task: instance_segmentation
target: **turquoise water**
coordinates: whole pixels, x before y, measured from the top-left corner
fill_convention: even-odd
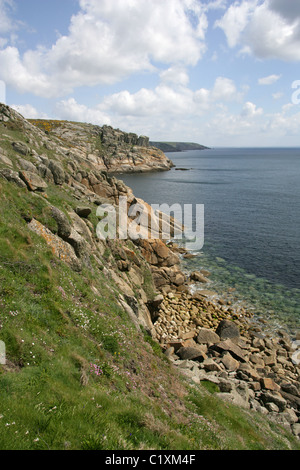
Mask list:
[[[205,216],[205,243],[197,257],[191,260],[183,260],[184,266],[187,270],[205,268],[211,271],[210,285],[206,287],[222,294],[230,289],[236,289],[230,295],[237,301],[244,300],[257,316],[267,320],[270,327],[284,327],[293,333],[299,328],[300,310],[300,149],[226,149],[167,153],[176,166],[170,172],[118,176],[133,189],[134,194],[151,204],[204,204]]]

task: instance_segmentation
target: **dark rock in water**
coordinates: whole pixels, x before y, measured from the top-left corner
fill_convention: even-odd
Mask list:
[[[208,281],[205,276],[201,273],[197,271],[195,271],[190,274],[190,280],[203,283],[207,283]]]
[[[209,297],[216,295],[216,292],[208,290],[198,290],[200,291],[196,291],[193,295],[193,299],[202,301],[204,299],[202,298]]]

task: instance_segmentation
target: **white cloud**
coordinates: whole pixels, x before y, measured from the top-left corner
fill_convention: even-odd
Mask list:
[[[81,11],[71,17],[68,35],[59,37],[50,49],[39,47],[34,50],[27,50],[22,57],[16,47],[8,47],[0,52],[0,77],[21,92],[30,92],[43,97],[60,96],[73,91],[76,87],[103,84],[111,84],[138,72],[155,71],[157,63],[167,64],[171,67],[180,67],[196,64],[205,52],[204,38],[207,26],[206,16],[198,1],[192,0],[137,0],[80,0]]]
[[[49,117],[44,113],[39,112],[37,109],[30,104],[20,105],[12,104],[11,107],[17,111],[20,114],[27,119],[49,119]]]
[[[232,80],[225,77],[217,77],[213,88],[211,93],[211,97],[213,101],[237,101],[241,99],[242,95],[238,92],[235,84]]]
[[[287,137],[289,138],[294,137],[298,138],[300,131],[300,111],[297,112],[298,107],[290,103],[282,107],[281,111],[268,116],[263,128],[265,132],[277,137]]]
[[[281,77],[281,75],[277,75],[273,74],[259,79],[258,81],[259,85],[270,85],[278,81]]]
[[[281,92],[277,92],[272,94],[273,99],[277,100],[281,98],[283,95],[283,93]]]
[[[50,97],[61,91],[65,91],[62,83],[60,88],[58,82],[56,85],[49,83],[49,77],[45,74],[40,72],[36,59],[30,51],[24,55],[23,61],[21,60],[19,52],[16,47],[10,46],[0,52],[0,75],[1,79],[21,93],[27,92],[31,92],[36,95],[41,96]]]
[[[111,123],[109,116],[104,113],[99,109],[95,108],[90,108],[85,105],[77,103],[77,102],[74,98],[70,98],[67,100],[62,100],[56,104],[55,110],[60,119],[81,122],[85,122],[94,124],[99,125],[103,125],[105,124],[110,125]]]
[[[179,66],[174,66],[165,70],[160,73],[160,78],[162,82],[171,84],[180,85],[186,86],[189,82],[189,78],[188,74],[185,69]]]
[[[13,6],[13,1],[11,0],[0,0],[0,34],[5,34],[13,30],[14,28],[13,24],[10,17],[10,13],[11,9]]]
[[[210,146],[226,145],[243,146],[258,146],[291,145],[296,143],[300,132],[300,112],[297,107],[291,103],[284,105],[278,112],[272,113],[265,112],[262,107],[250,101],[233,103],[234,107],[228,101],[214,102],[212,96],[213,85],[211,90],[203,88],[194,92],[188,89],[181,93],[163,86],[158,89],[152,90],[142,89],[134,94],[124,92],[108,96],[96,106],[91,108],[79,103],[73,98],[58,102],[56,108],[56,118],[70,120],[88,122],[100,125],[110,124],[114,127],[118,127],[125,131],[147,135],[153,140],[176,140],[181,139],[198,142]]]
[[[300,61],[300,13],[299,2],[294,1],[284,2],[281,0],[264,0],[261,2],[258,0],[238,0],[233,3],[220,20],[215,23],[215,27],[219,27],[224,30],[229,48],[239,47],[244,52],[252,53],[259,58],[274,58],[289,61]]]
[[[185,86],[175,87],[171,86],[164,81],[165,77],[163,74],[163,81],[154,90],[142,88],[137,92],[132,94],[127,90],[107,96],[99,106],[100,109],[107,113],[112,113],[116,115],[129,116],[147,116],[170,115],[174,116],[179,115],[193,114],[197,116],[201,115],[209,109],[222,102],[236,101],[240,101],[242,97],[242,93],[238,91],[235,84],[232,80],[225,77],[218,77],[215,82],[211,90],[203,88],[194,91]]]
[[[246,102],[243,107],[242,111],[241,112],[241,116],[244,118],[252,118],[263,114],[263,109],[261,108],[257,108],[257,107],[254,103],[250,102]]]
[[[241,34],[245,29],[249,21],[250,14],[253,13],[254,9],[257,4],[257,0],[251,1],[236,2],[228,8],[222,19],[215,22],[215,27],[222,28],[226,36],[229,47],[235,47],[239,42]]]
[[[161,83],[153,89],[142,88],[134,94],[126,90],[106,96],[102,101],[93,108],[77,103],[74,98],[61,101],[56,105],[56,113],[59,119],[63,119],[89,122],[101,125],[107,123],[125,130],[157,137],[159,133],[161,137],[176,136],[184,134],[192,138],[191,131],[200,119],[210,119],[212,114],[218,110],[223,109],[225,104],[235,103],[235,105],[241,103],[243,93],[239,91],[233,81],[225,77],[217,77],[211,89],[201,88],[195,91],[182,84],[167,83],[164,74]],[[259,114],[261,110],[254,108],[248,110],[248,116],[243,116],[250,119]]]

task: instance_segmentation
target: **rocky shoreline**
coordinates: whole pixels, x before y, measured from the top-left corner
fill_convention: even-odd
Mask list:
[[[65,133],[56,137],[42,131],[28,122],[20,115],[6,106],[0,104],[0,122],[2,130],[0,141],[0,179],[12,184],[11,191],[29,191],[35,199],[45,206],[43,214],[23,213],[22,217],[30,230],[44,239],[56,257],[79,272],[84,268],[93,269],[96,275],[99,269],[114,284],[120,305],[127,312],[138,330],[141,326],[157,340],[170,362],[188,378],[193,386],[205,381],[214,385],[220,398],[266,414],[290,429],[296,436],[300,437],[300,424],[299,359],[287,334],[279,331],[277,336],[269,336],[246,308],[233,306],[225,299],[211,299],[209,290],[203,290],[210,273],[203,271],[188,275],[181,270],[181,256],[192,256],[185,250],[166,242],[159,223],[160,214],[154,214],[149,205],[137,198],[125,184],[101,169],[100,160],[90,161],[92,154],[86,155],[84,142],[87,137],[85,129],[78,136],[79,142],[73,142],[71,147]],[[129,208],[136,205],[157,221],[157,236],[153,240],[148,217],[140,228],[145,237],[131,240],[100,240],[95,234],[95,212],[99,205],[109,203],[117,208],[121,197],[126,197]],[[65,131],[67,123],[59,123],[54,130]],[[168,234],[176,225],[176,221],[170,217]],[[49,201],[48,192],[56,194],[54,201],[59,207]],[[199,285],[199,290],[191,294],[191,285]],[[70,123],[70,136],[74,135],[74,123]],[[129,231],[135,215],[127,220]],[[94,287],[95,296],[101,296],[100,292]],[[87,218],[91,214],[94,218],[94,224]],[[122,141],[122,132],[120,136],[122,145],[132,145]],[[102,151],[98,149],[99,159]]]
[[[162,296],[160,304],[153,319],[156,338],[165,354],[176,368],[189,379],[192,384],[211,383],[215,389],[217,396],[226,401],[250,410],[254,410],[266,415],[278,423],[290,429],[292,433],[300,438],[300,355],[288,334],[280,329],[275,336],[267,332],[264,327],[247,308],[237,305],[232,305],[230,301],[220,298],[211,297],[212,292],[201,289],[193,293],[188,287],[180,292],[169,292]],[[210,273],[202,271],[190,273],[189,283],[195,282],[202,287]]]

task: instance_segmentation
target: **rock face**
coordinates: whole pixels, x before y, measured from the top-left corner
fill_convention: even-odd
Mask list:
[[[144,244],[139,238],[111,239],[99,240],[97,229],[90,220],[97,219],[96,213],[99,206],[107,204],[114,208],[117,215],[121,196],[126,198],[128,210],[137,204],[146,211],[150,207],[143,201],[135,198],[130,188],[110,173],[114,171],[143,171],[168,169],[173,165],[160,150],[149,147],[149,138],[116,130],[108,126],[103,127],[59,121],[34,121],[34,124],[26,120],[18,113],[7,106],[0,104],[0,178],[25,191],[30,191],[34,197],[41,197],[46,204],[49,198],[47,194],[53,191],[70,201],[63,211],[49,200],[47,212],[48,226],[42,221],[28,213],[24,215],[28,228],[44,239],[56,257],[76,271],[80,271],[86,266],[90,271],[95,263],[116,286],[122,293],[119,297],[120,304],[130,316],[138,329],[142,325],[151,335],[154,331],[150,310],[157,308],[161,283],[155,282],[153,270],[165,270],[164,286],[174,290],[186,280],[179,268],[179,258],[164,242],[162,233],[160,228],[155,235],[160,239],[147,239]],[[135,217],[128,215],[127,228],[130,236],[131,225]],[[149,235],[148,218],[140,230]],[[174,222],[170,217],[169,226],[174,228]]]
[[[30,122],[56,140],[59,145],[63,147],[66,154],[72,162],[81,161],[87,163],[89,167],[98,170],[103,170],[109,173],[126,173],[169,170],[174,165],[166,156],[162,151],[155,147],[149,146],[149,138],[145,136],[139,136],[133,133],[127,133],[109,126],[105,125],[101,127],[89,124],[85,124],[62,121],[54,121],[30,120]]]
[[[25,172],[24,170],[19,172],[19,175],[21,179],[25,182],[28,187],[29,190],[34,191],[38,191],[43,192],[48,186],[46,182],[34,172],[26,171]]]

